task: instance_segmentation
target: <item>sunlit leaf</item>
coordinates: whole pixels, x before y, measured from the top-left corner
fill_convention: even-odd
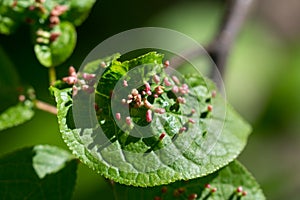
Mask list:
[[[72,53],[75,47],[76,43],[76,31],[74,26],[69,22],[61,22],[59,25],[55,26],[51,32],[52,33],[58,33],[61,35],[56,38],[56,40],[52,42],[50,41],[43,43],[36,43],[34,49],[37,57],[41,64],[47,67],[53,67],[58,65],[66,61]]]
[[[116,57],[96,61],[93,66],[99,66],[97,70],[101,70],[101,66],[104,62],[106,67],[97,86],[95,98],[95,102],[80,102],[80,97],[72,98],[72,88],[59,89],[54,87],[52,89],[57,102],[59,123],[62,137],[76,156],[84,163],[106,177],[120,183],[137,186],[153,186],[170,183],[179,180],[186,180],[205,176],[219,169],[235,159],[244,147],[251,129],[249,125],[227,104],[219,94],[213,98],[212,91],[216,89],[211,82],[199,76],[179,76],[181,88],[184,82],[189,85],[189,92],[184,96],[186,103],[179,104],[177,96],[173,93],[172,87],[167,86],[164,80],[156,83],[150,81],[155,74],[162,78],[170,76],[164,72],[162,62],[163,56],[153,52],[129,61],[119,62]],[[166,111],[160,114],[153,110],[153,120],[149,122],[146,116],[147,108],[134,106],[130,108],[130,113],[126,113],[126,109],[122,109],[121,99],[127,97],[131,90],[122,86],[123,80],[127,80],[129,86],[136,85],[140,93],[145,90],[144,81],[151,82],[151,95],[143,95],[142,99],[147,98],[155,108],[162,108]],[[152,97],[157,87],[163,85],[165,92],[156,98]],[[126,124],[125,119],[129,115],[134,123],[133,127]],[[121,120],[114,119],[117,112],[122,116]],[[98,105],[100,109],[95,111],[94,104]],[[87,94],[79,88],[79,94]],[[72,103],[79,102],[74,108]],[[209,106],[213,106],[213,110],[209,111]],[[175,84],[170,77],[171,85]],[[90,98],[88,94],[82,98]],[[94,122],[96,114],[98,122]],[[196,114],[191,114],[193,109]],[[78,114],[82,117],[78,120]],[[181,131],[184,126],[185,130]]]
[[[60,149],[55,147],[39,145],[34,147],[34,151],[36,152],[35,156],[33,158],[33,167],[35,170],[40,179],[42,179],[47,175],[56,173],[63,169],[66,165],[67,162],[74,159],[74,157],[69,153]]]

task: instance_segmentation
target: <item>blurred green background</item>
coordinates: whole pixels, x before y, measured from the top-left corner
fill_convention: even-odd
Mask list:
[[[299,14],[300,2],[293,0],[282,1],[278,0],[265,0],[256,3],[236,40],[229,57],[226,73],[224,78],[228,100],[253,126],[253,133],[246,148],[239,158],[258,180],[268,199],[278,200],[287,199],[294,200],[299,199],[298,191],[300,187],[300,155],[300,44],[300,34]],[[209,44],[216,32],[225,9],[223,1],[196,1],[188,0],[184,1],[174,0],[130,1],[103,0],[97,1],[87,21],[77,29],[78,33],[78,42],[74,53],[69,60],[57,69],[59,79],[67,74],[68,66],[73,65],[78,68],[85,57],[95,46],[105,39],[117,33],[133,28],[147,26],[156,26],[174,29],[188,35],[203,45]],[[30,39],[28,27],[24,26],[15,34],[10,36],[0,35],[0,53],[7,56],[20,75],[21,82],[33,86],[39,99],[55,104],[48,91],[48,70],[40,65],[35,57]],[[55,116],[38,110],[35,116],[31,121],[18,127],[12,128],[1,132],[0,149],[0,155],[16,149],[37,144],[52,144],[67,149],[60,136]],[[92,199],[96,197],[103,199],[114,199],[109,186],[104,179],[83,165],[79,165],[77,184],[74,199]],[[1,98],[1,104],[6,104]]]

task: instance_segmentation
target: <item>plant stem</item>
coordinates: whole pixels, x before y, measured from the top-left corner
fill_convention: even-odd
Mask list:
[[[49,70],[49,79],[50,85],[54,85],[54,84],[56,80],[56,72],[55,67],[50,67]]]
[[[52,105],[39,100],[36,100],[35,102],[35,106],[37,109],[45,111],[55,115],[57,115],[57,109],[56,107]]]

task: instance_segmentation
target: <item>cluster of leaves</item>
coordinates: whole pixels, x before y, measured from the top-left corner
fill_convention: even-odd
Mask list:
[[[54,67],[62,63],[70,56],[74,49],[76,42],[76,33],[75,26],[79,26],[87,17],[96,0],[0,0],[0,33],[8,35],[14,33],[18,28],[24,24],[29,24],[31,36],[34,46],[35,54],[42,65],[48,67]],[[0,195],[1,199],[70,199],[74,190],[76,177],[77,162],[73,155],[56,147],[44,145],[40,145],[22,149],[9,154],[5,155],[0,158]],[[1,69],[0,82],[1,87],[0,96],[1,101],[0,110],[0,131],[19,125],[29,120],[33,117],[37,101],[35,95],[34,89],[23,85],[16,71],[14,66],[0,46],[0,71]]]
[[[174,74],[166,74],[165,67],[169,64],[163,64],[163,55],[153,52],[122,62],[119,54],[90,62],[85,66],[84,71],[56,83],[51,89],[57,103],[59,127],[65,142],[75,156],[56,147],[42,145],[20,150],[0,157],[0,197],[6,199],[18,199],[22,198],[39,199],[70,199],[75,186],[77,162],[76,158],[111,181],[116,199],[239,199],[264,199],[264,195],[253,178],[241,164],[235,160],[246,144],[251,128],[225,101],[220,94],[215,94],[216,88],[212,82],[200,76],[188,75],[174,78]],[[0,33],[10,34],[23,24],[29,24],[35,53],[41,64],[47,67],[54,67],[65,61],[73,52],[76,42],[75,26],[80,25],[86,18],[96,0],[0,0]],[[32,118],[36,101],[33,89],[20,86],[19,79],[4,53],[0,48],[0,63],[1,71],[0,82],[3,87],[0,94],[1,99],[15,99],[6,105],[0,105],[0,131],[20,124]],[[184,91],[178,96],[178,87]],[[125,103],[128,109],[123,109]]]
[[[76,0],[0,0],[0,33],[9,35],[13,33],[23,24],[28,24],[31,29],[31,35],[36,55],[42,65],[48,67],[53,67],[58,65],[65,61],[71,54],[75,48],[76,40],[76,31],[74,26],[80,26],[87,17],[96,0],[86,0],[82,1]],[[1,75],[0,79],[1,87],[0,98],[6,103],[1,104],[0,111],[0,130],[19,125],[31,119],[34,115],[35,97],[33,88],[29,87],[24,87],[20,82],[19,77],[15,70],[13,65],[2,50],[0,48],[0,61]]]
[[[250,126],[225,102],[220,94],[212,94],[216,89],[212,82],[200,76],[186,75],[178,78],[178,84],[164,71],[163,55],[151,52],[132,60],[121,62],[119,54],[109,57],[93,61],[87,64],[83,71],[77,74],[77,84],[72,85],[59,81],[50,88],[57,102],[59,124],[63,139],[78,159],[82,162],[112,181],[115,198],[121,199],[180,199],[264,199],[262,192],[253,178],[241,164],[234,160],[246,145],[247,138],[251,130]],[[74,188],[77,163],[72,155],[55,147],[47,146],[30,147],[4,156],[0,159],[1,174],[0,183],[0,196],[7,198],[27,197],[33,199],[48,197],[70,199]],[[144,82],[149,82],[151,94],[142,96],[155,107],[163,108],[165,112],[153,113],[152,121],[145,121],[145,110],[143,106],[138,109],[132,104],[129,115],[135,124],[148,127],[150,137],[146,137],[144,132],[139,131],[135,128],[120,128],[127,125],[116,119],[112,104],[119,103],[132,89],[130,85],[137,86],[139,94],[146,90]],[[18,105],[3,112],[0,116],[0,128],[4,129],[20,123],[32,116],[32,100],[35,96],[28,90],[28,92],[18,96],[24,98]],[[178,104],[172,86],[168,87],[164,81],[166,77],[173,86],[187,84],[189,88],[189,93],[184,95],[186,103]],[[75,120],[76,104],[80,109],[81,114],[89,121],[93,121],[92,116],[96,116],[96,123],[80,124]],[[158,87],[162,87],[165,92],[153,99],[152,97]],[[210,140],[216,140],[211,149],[207,149],[208,145]],[[82,84],[89,84],[94,90],[86,90]],[[155,74],[162,80],[156,82],[152,80]],[[1,81],[7,85],[10,81],[2,77]],[[15,74],[10,70],[2,70],[7,74]],[[208,105],[213,106],[213,110],[208,112]],[[183,132],[178,131],[183,127],[188,128]],[[141,135],[131,135],[134,130]],[[16,112],[27,117],[15,115]],[[90,100],[81,102],[81,98]],[[123,116],[122,110],[116,110]],[[104,134],[99,134],[100,128]],[[23,188],[16,193],[17,188]],[[101,74],[101,78],[94,75]],[[9,64],[7,59],[2,60]],[[187,124],[189,120],[194,123]]]
[[[72,195],[75,186],[76,176],[77,162],[73,155],[57,147],[45,145],[37,145],[37,146],[25,148],[6,155],[2,155],[0,159],[0,199],[70,199]],[[0,66],[1,70],[0,81],[1,88],[0,95],[1,100],[0,113],[0,131],[19,125],[31,119],[34,116],[35,98],[34,90],[30,87],[21,87],[18,75],[14,69],[13,65],[7,57],[0,47]]]
[[[117,55],[88,63],[83,71],[79,73],[78,82],[84,82],[84,78],[80,79],[80,74],[102,74],[100,79],[94,86],[95,92],[84,90],[80,85],[68,86],[64,83],[59,82],[51,89],[57,101],[58,113],[58,118],[63,139],[72,151],[74,155],[91,168],[114,182],[114,188],[118,197],[123,197],[125,192],[128,199],[170,199],[174,198],[187,199],[190,195],[195,194],[193,199],[263,199],[265,199],[258,185],[251,176],[235,159],[244,147],[251,129],[231,107],[225,103],[221,95],[211,96],[211,91],[217,90],[210,81],[199,76],[185,75],[179,82],[185,81],[190,87],[189,92],[185,97],[187,101],[176,110],[170,109],[174,104],[173,97],[163,81],[155,83],[150,81],[154,75],[158,75],[163,79],[169,76],[164,72],[163,55],[151,52],[129,61],[120,62]],[[153,121],[145,123],[145,113],[142,107],[138,109],[137,114],[130,100],[129,105],[129,117],[135,122],[134,126],[123,124],[114,115],[113,105],[115,100],[120,103],[123,97],[122,91],[131,91],[130,85],[143,85],[136,89],[140,93],[145,90],[144,82],[150,82],[152,94],[158,86],[164,86],[166,95],[162,94],[154,100],[151,95],[145,95],[141,98],[149,100],[153,106],[164,106],[165,113],[153,113]],[[193,109],[200,114],[192,118],[193,122],[184,133],[179,134],[178,130],[186,123],[188,113]],[[145,132],[138,131],[135,125],[148,126],[151,137],[144,137]],[[208,192],[203,189],[205,184],[215,185],[221,192]],[[236,191],[239,185],[246,189],[247,195],[243,196]],[[82,118],[78,120],[74,114],[78,111],[76,107],[80,108],[79,112],[87,121]],[[181,187],[185,188],[186,193],[179,194],[173,191]],[[213,104],[213,111],[207,115],[207,104]],[[170,192],[160,192],[163,184],[171,184],[166,186]],[[211,149],[207,150],[210,140],[215,140]],[[122,89],[116,89],[120,82],[124,84]],[[134,131],[141,134],[139,136],[133,135]],[[132,71],[139,66],[136,72]],[[162,138],[161,132],[165,134]],[[92,122],[96,119],[96,124]],[[148,187],[143,189],[138,187]],[[124,184],[129,186],[119,185]]]
[[[18,27],[25,23],[31,26],[31,35],[34,46],[34,50],[37,57],[41,64],[47,67],[54,67],[64,62],[72,53],[75,47],[76,41],[76,31],[74,26],[79,26],[87,17],[95,1],[96,0],[0,0],[0,33],[8,35],[16,31]]]

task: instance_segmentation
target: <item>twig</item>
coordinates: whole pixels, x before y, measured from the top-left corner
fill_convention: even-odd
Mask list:
[[[244,22],[254,0],[229,0],[226,11],[216,36],[208,48],[208,52],[215,63],[222,77],[224,75],[226,63],[227,62],[228,54],[239,31]],[[215,77],[217,72],[215,70],[213,73],[213,77]]]
[[[54,106],[50,104],[40,101],[41,100],[36,100],[35,103],[35,107],[38,109],[48,112],[52,114],[57,115],[57,108]]]
[[[222,20],[219,30],[209,46],[205,48],[213,60],[217,67],[218,68],[213,68],[212,74],[212,78],[216,81],[217,86],[221,89],[220,76],[220,74],[222,78],[224,75],[227,59],[229,52],[238,33],[245,20],[248,13],[252,5],[255,0],[229,0],[227,5],[227,9]],[[198,48],[196,49],[189,49],[182,53],[183,56],[192,59],[200,56],[206,53]],[[176,68],[183,64],[186,61],[180,57],[176,56],[171,59],[172,67]]]

